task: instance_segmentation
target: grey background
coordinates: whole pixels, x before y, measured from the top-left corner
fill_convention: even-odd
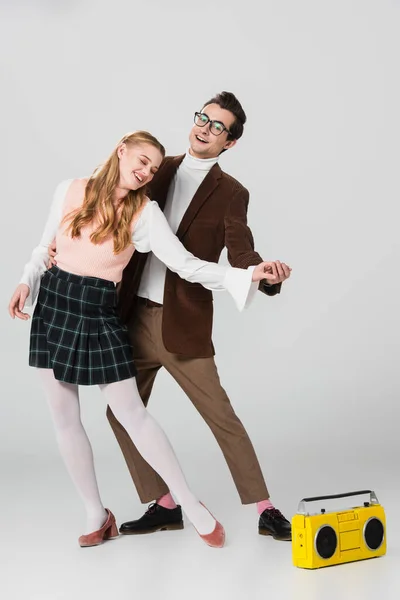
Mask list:
[[[257,449],[273,497],[290,515],[303,495],[345,491],[342,486],[388,489],[398,485],[398,437],[399,276],[398,210],[399,118],[399,2],[380,0],[224,2],[145,1],[140,3],[117,0],[110,2],[0,2],[2,216],[1,357],[2,398],[0,424],[1,469],[7,473],[59,461],[49,417],[35,373],[27,364],[29,324],[9,319],[6,307],[33,247],[38,243],[55,186],[63,179],[89,174],[125,132],[140,128],[151,130],[166,145],[169,155],[186,151],[193,112],[218,90],[231,90],[239,97],[249,117],[244,136],[235,148],[222,156],[219,164],[251,190],[249,220],[259,252],[267,259],[281,259],[292,265],[293,274],[280,297],[268,298],[258,294],[251,309],[239,315],[227,294],[216,295],[214,338],[221,378]],[[165,374],[159,375],[150,408],[168,433],[193,487],[238,502],[222,456],[208,429],[174,382]],[[98,390],[82,390],[84,418],[99,461],[99,477],[105,479],[118,471],[124,483],[118,493],[136,498],[105,415],[105,406]]]

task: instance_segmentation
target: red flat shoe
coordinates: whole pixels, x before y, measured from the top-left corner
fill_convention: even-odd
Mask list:
[[[209,534],[201,534],[196,530],[199,535],[207,545],[211,547],[218,548],[223,548],[225,541],[225,531],[221,523],[217,521],[210,511],[209,512],[206,506],[202,503],[202,505],[210,514],[216,521],[215,529]]]
[[[105,541],[116,538],[119,534],[115,518],[113,514],[109,509],[105,509],[108,515],[108,517],[102,528],[97,531],[93,532],[89,534],[80,536],[78,542],[81,547],[87,547],[96,546],[101,544]]]

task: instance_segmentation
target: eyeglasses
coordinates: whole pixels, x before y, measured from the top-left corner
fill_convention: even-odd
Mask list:
[[[212,120],[204,113],[199,112],[195,112],[194,118],[194,122],[198,127],[203,127],[210,123],[210,130],[213,135],[217,136],[221,135],[225,130],[229,136],[232,133],[226,128],[224,124],[216,120]]]

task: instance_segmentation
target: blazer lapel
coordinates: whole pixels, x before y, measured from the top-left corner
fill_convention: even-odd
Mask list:
[[[208,173],[199,187],[183,217],[176,234],[179,239],[183,237],[194,219],[202,206],[213,192],[218,185],[218,181],[221,177],[222,172],[218,164],[215,164]]]
[[[162,167],[160,169],[160,173],[153,180],[150,184],[150,199],[157,201],[161,209],[164,210],[167,198],[168,191],[171,184],[172,180],[175,175],[177,170],[185,155],[181,155],[172,158]]]

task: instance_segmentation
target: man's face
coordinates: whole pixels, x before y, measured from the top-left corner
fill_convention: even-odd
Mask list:
[[[204,159],[217,157],[222,150],[230,148],[236,144],[236,140],[228,140],[228,133],[225,129],[218,135],[213,134],[213,130],[220,130],[218,124],[220,123],[229,131],[235,120],[235,116],[229,111],[216,104],[211,104],[204,107],[201,112],[204,115],[211,121],[215,121],[219,122],[213,128],[209,121],[202,127],[199,123],[203,119],[199,119],[193,126],[189,136],[190,146],[190,154],[197,158]]]

